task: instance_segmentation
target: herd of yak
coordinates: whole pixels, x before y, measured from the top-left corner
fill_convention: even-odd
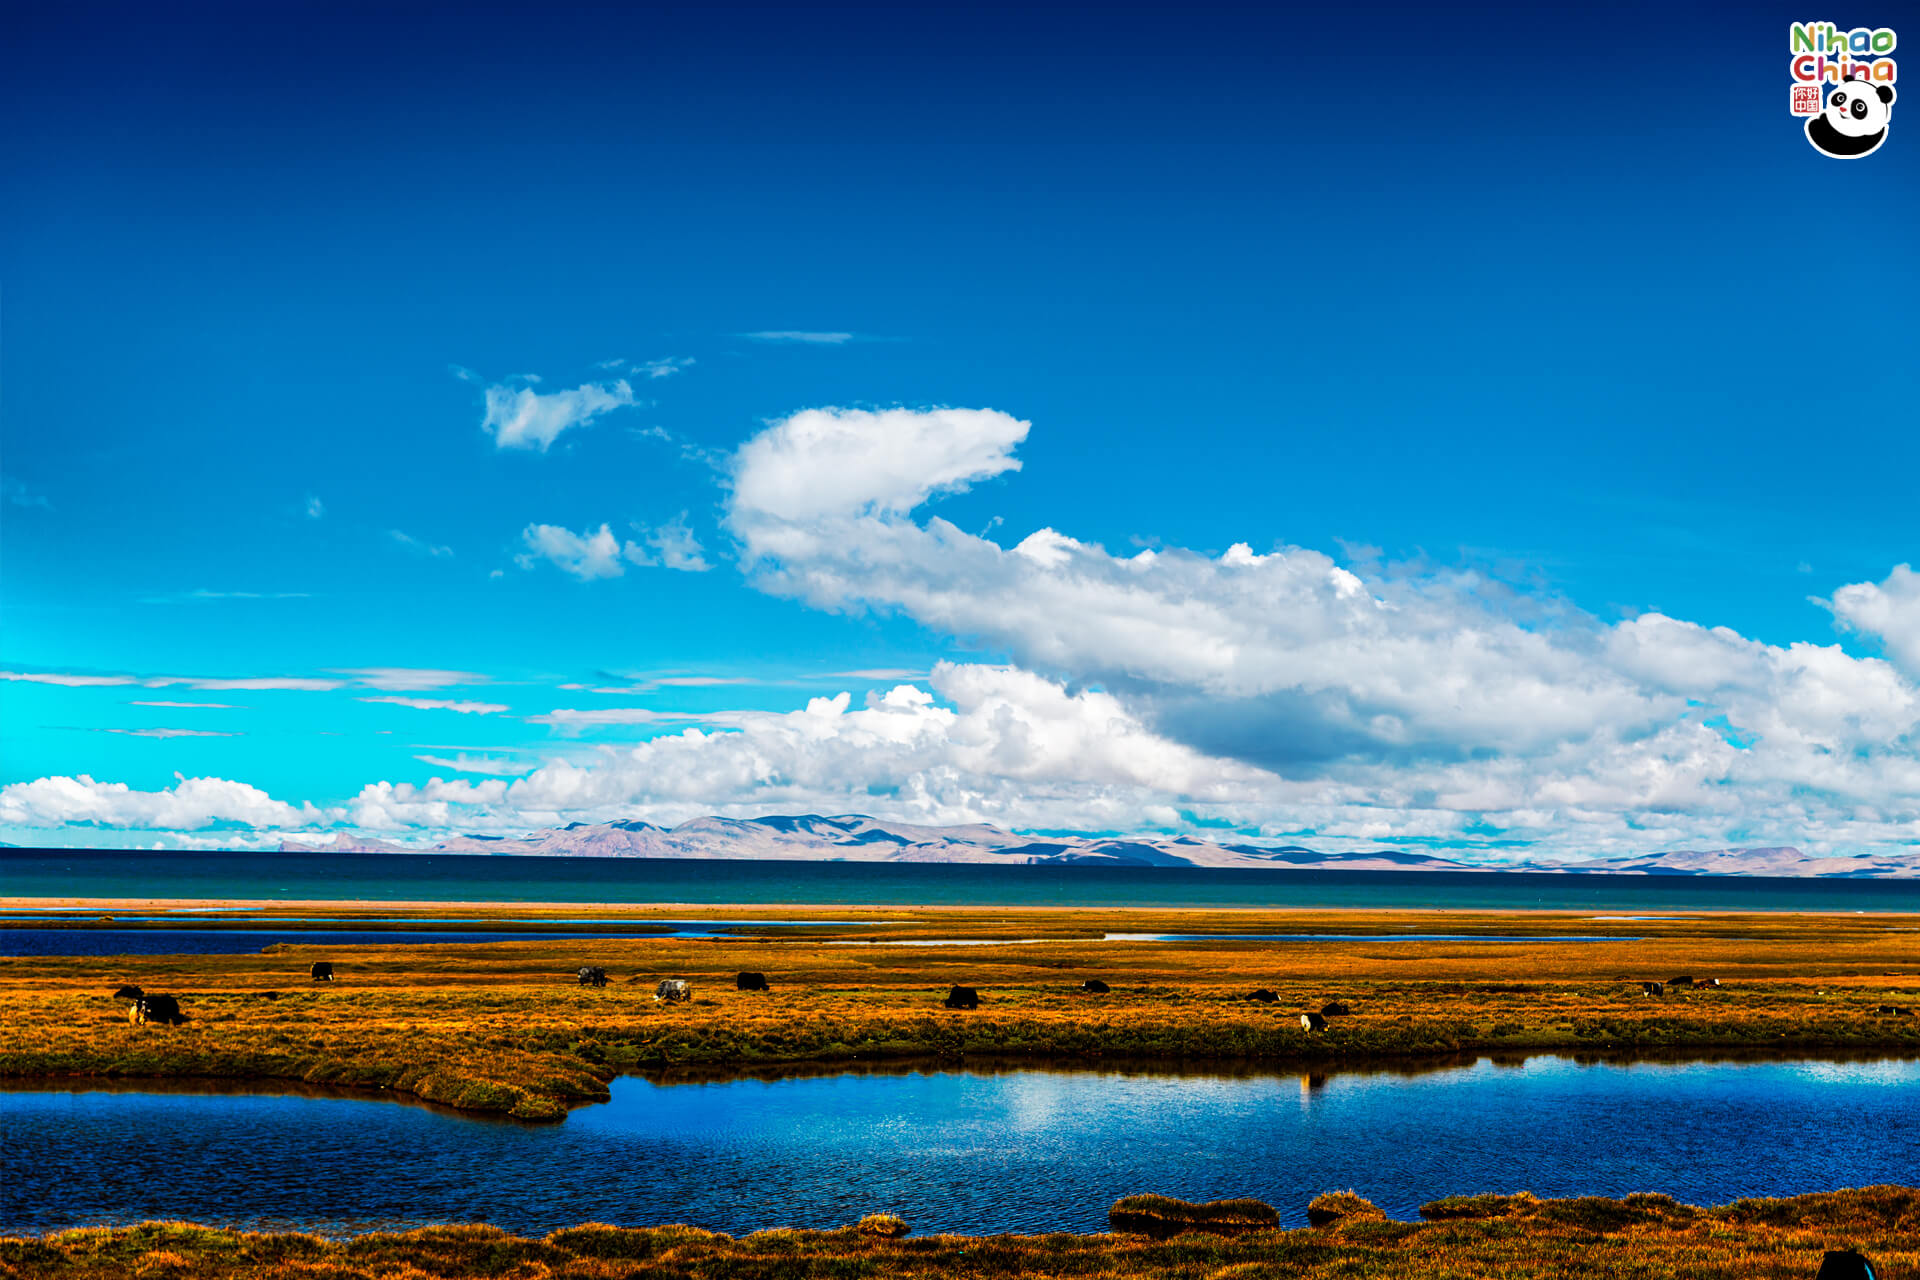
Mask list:
[[[147,993],[137,986],[124,985],[116,990],[113,997],[130,1001],[128,1019],[134,1026],[153,1022],[172,1027],[188,1021],[175,996]],[[1648,981],[1640,984],[1644,995],[1661,998],[1669,989],[1703,989],[1720,987],[1718,979],[1682,975],[1663,982]],[[1299,1015],[1300,1026],[1307,1031],[1323,1031],[1327,1026],[1327,1019],[1352,1014],[1352,1009],[1344,1002],[1332,1002]],[[677,978],[660,980],[655,989],[655,1002],[672,1004],[692,1001],[693,987],[689,981]],[[949,1010],[978,1009],[981,999],[975,987],[952,986],[942,1004]],[[605,987],[610,982],[605,968],[582,965],[575,974],[578,986]],[[735,976],[737,990],[764,992],[771,990],[764,972],[742,971]],[[332,981],[336,977],[331,961],[314,961],[309,972],[313,981]],[[1086,995],[1109,995],[1111,986],[1098,979],[1087,979],[1079,990]],[[1244,998],[1257,1003],[1272,1004],[1280,999],[1274,990],[1259,987]],[[1875,1010],[1880,1016],[1912,1016],[1911,1009],[1884,1004]],[[644,978],[636,976],[628,982],[642,982]]]

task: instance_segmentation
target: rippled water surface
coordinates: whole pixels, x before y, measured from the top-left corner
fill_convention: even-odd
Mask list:
[[[684,1221],[734,1233],[778,1225],[833,1227],[880,1209],[900,1213],[917,1231],[1105,1230],[1105,1209],[1119,1196],[1145,1189],[1195,1199],[1253,1194],[1299,1225],[1307,1200],[1322,1190],[1353,1187],[1399,1218],[1441,1194],[1527,1189],[1550,1196],[1660,1190],[1699,1204],[1917,1178],[1920,1171],[1920,1066],[1915,1061],[1601,1064],[1538,1056],[1519,1066],[1490,1063],[1424,1074],[1192,1075],[1125,1071],[859,1074],[688,1084],[617,1080],[611,1103],[577,1110],[562,1125],[523,1126],[384,1101],[323,1097],[95,1091],[0,1092],[0,1229],[31,1231],[158,1218],[341,1231],[475,1219],[530,1233],[588,1220],[641,1224]]]

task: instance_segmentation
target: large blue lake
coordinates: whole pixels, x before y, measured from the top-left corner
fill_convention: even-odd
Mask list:
[[[1442,1194],[1528,1189],[1545,1196],[1663,1191],[1697,1204],[1887,1182],[1912,1183],[1920,1169],[1920,1061],[1590,1063],[1545,1056],[1415,1074],[1217,1075],[1137,1071],[937,1071],[671,1084],[619,1079],[610,1103],[581,1109],[552,1127],[477,1120],[421,1106],[336,1097],[56,1090],[0,1092],[0,1230],[22,1232],[159,1218],[340,1233],[448,1221],[488,1221],[525,1234],[589,1220],[638,1225],[682,1221],[735,1233],[774,1226],[834,1227],[882,1209],[900,1214],[919,1232],[1101,1231],[1113,1200],[1146,1189],[1197,1200],[1249,1194],[1271,1202],[1296,1226],[1313,1194],[1352,1187],[1402,1219]]]
[[[0,850],[0,896],[41,897],[511,902],[877,904],[1152,907],[1418,907],[1484,909],[1920,911],[1920,881],[1851,880],[1528,873],[1254,870],[1134,867],[901,864],[429,855],[254,854],[72,850]]]

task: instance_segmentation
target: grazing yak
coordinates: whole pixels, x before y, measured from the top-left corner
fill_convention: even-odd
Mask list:
[[[187,1019],[180,1009],[175,997],[164,995],[143,995],[129,1007],[129,1022],[134,1025],[156,1022],[169,1026],[185,1024]]]
[[[1825,1253],[1815,1280],[1875,1280],[1876,1274],[1867,1258],[1852,1249],[1840,1251],[1829,1251]]]
[[[335,979],[334,969],[332,963],[327,961],[314,961],[310,968],[310,976],[312,981],[331,981]]]
[[[609,981],[605,968],[582,966],[577,971],[577,986],[590,986],[598,988],[605,987]]]
[[[1321,1014],[1313,1012],[1305,1012],[1300,1015],[1300,1024],[1304,1030],[1311,1032],[1324,1031],[1327,1026],[1326,1018]]]
[[[1083,993],[1096,994],[1109,994],[1111,989],[1109,985],[1100,979],[1086,979],[1081,989]]]
[[[1341,1002],[1333,1002],[1323,1005],[1320,1011],[1323,1017],[1350,1016],[1352,1012],[1351,1008],[1346,1004]]]
[[[692,983],[684,979],[663,979],[657,984],[655,998],[656,1002],[678,1003],[691,1001],[693,991]]]
[[[1664,995],[1663,983],[1647,981],[1640,984],[1643,994],[1652,997],[1660,997]]]
[[[969,987],[953,986],[942,1004],[949,1009],[977,1009],[980,1001],[976,989]]]
[[[741,971],[736,974],[736,989],[740,991],[753,991],[766,992],[771,990],[764,973],[753,971]]]
[[[1697,988],[1717,988],[1721,986],[1720,981],[1716,978],[1704,978],[1696,979],[1693,985]]]
[[[144,994],[141,987],[134,985],[121,985],[113,994],[113,998],[137,1001]]]
[[[1276,993],[1269,989],[1261,988],[1253,991],[1245,998],[1251,1001],[1269,1004],[1276,1002],[1278,998]]]

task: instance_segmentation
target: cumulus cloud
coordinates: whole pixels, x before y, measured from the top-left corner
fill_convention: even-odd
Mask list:
[[[395,695],[374,695],[358,697],[360,702],[397,705],[420,710],[443,710],[466,714],[495,714],[511,709],[506,705],[467,700],[426,699]]]
[[[500,449],[537,449],[544,453],[564,431],[587,425],[605,414],[638,403],[631,385],[625,378],[606,383],[593,383],[543,394],[528,385],[494,384],[484,389],[485,409],[482,425]],[[646,368],[643,376],[660,377],[675,370]]]
[[[1006,666],[941,664],[927,689],[902,684],[854,708],[849,694],[815,698],[793,712],[668,713],[639,709],[557,710],[538,720],[564,728],[619,723],[688,727],[583,763],[555,760],[498,789],[437,782],[415,790],[383,783],[368,787],[351,803],[355,822],[371,829],[514,827],[635,816],[670,822],[709,813],[882,810],[894,817],[937,823],[992,821],[1023,825],[1131,826],[1147,804],[1218,805],[1256,795],[1266,777],[1259,770],[1206,757],[1150,732],[1111,695],[1065,686]]]
[[[246,784],[218,778],[187,778],[177,775],[175,786],[155,791],[139,791],[120,783],[102,783],[85,774],[77,777],[47,777],[0,787],[0,825],[36,828],[83,825],[124,829],[191,831],[228,823],[253,828],[287,828],[321,822],[322,814],[311,806],[297,807],[274,799],[266,792]]]
[[[575,533],[560,525],[530,524],[522,532],[523,551],[515,560],[524,570],[536,567],[543,559],[582,581],[624,576],[626,566],[659,567],[688,572],[705,572],[711,567],[683,512],[672,521],[658,527],[634,526],[638,540],[620,541],[604,521],[597,531]]]
[[[1909,841],[1920,835],[1914,808],[1920,698],[1911,679],[1885,662],[1819,644],[1766,645],[1730,631],[1652,614],[1615,624],[1469,569],[1349,566],[1310,548],[1238,543],[1217,554],[1168,546],[1123,556],[1049,527],[1006,547],[917,510],[935,497],[1011,471],[1027,425],[988,410],[858,412],[826,408],[774,423],[734,454],[727,520],[756,586],[824,608],[904,613],[939,633],[972,640],[1009,655],[1020,668],[1107,690],[1149,729],[1206,755],[1269,771],[1277,780],[1258,807],[1263,825],[1448,840],[1494,831],[1573,846],[1647,842],[1661,829],[1760,842]],[[1905,663],[1913,576],[1902,569],[1883,583],[1843,588],[1831,603],[1837,617]]]
[[[1030,424],[994,410],[938,409],[924,411],[823,408],[803,411],[772,425],[739,448],[730,465],[733,519],[755,554],[780,556],[789,550],[783,535],[805,532],[809,522],[897,518],[936,495],[1021,467],[1011,450],[1027,437]]]
[[[1849,630],[1878,642],[1887,656],[1915,677],[1920,677],[1920,576],[1908,564],[1900,564],[1880,583],[1858,583],[1841,587],[1830,600],[1815,601],[1830,609],[1838,621]]]
[[[621,576],[624,572],[622,544],[612,533],[608,524],[603,523],[596,532],[576,534],[561,526],[531,523],[523,530],[522,540],[526,550],[515,559],[522,569],[532,569],[543,559],[582,581]]]

